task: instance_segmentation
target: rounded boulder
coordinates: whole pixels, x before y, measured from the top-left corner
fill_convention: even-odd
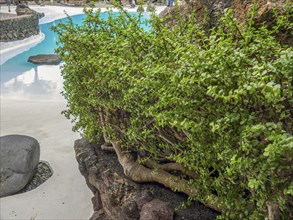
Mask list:
[[[34,64],[41,65],[56,65],[60,64],[61,60],[61,58],[59,54],[40,54],[35,56],[31,56],[28,58],[28,62],[30,62]]]
[[[40,147],[38,142],[35,138],[27,136],[21,135],[8,135],[0,137],[0,197],[5,197],[17,193],[27,185],[35,173],[39,162],[40,156]]]

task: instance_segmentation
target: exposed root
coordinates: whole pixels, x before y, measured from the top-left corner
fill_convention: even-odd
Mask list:
[[[134,160],[130,153],[123,152],[120,146],[115,142],[111,142],[116,153],[118,158],[119,163],[120,163],[124,170],[125,175],[134,181],[139,182],[156,182],[161,184],[168,188],[172,189],[173,191],[177,191],[182,192],[190,196],[195,198],[199,196],[199,190],[196,189],[196,187],[189,185],[187,180],[175,176],[160,168],[155,170],[155,171],[140,164]],[[217,211],[222,212],[222,206],[219,206],[218,197],[212,194],[205,198],[204,204],[209,207]],[[167,170],[171,167],[176,165],[169,165],[164,167]]]
[[[173,171],[179,171],[185,174],[190,177],[191,177],[195,179],[199,178],[199,174],[188,169],[182,165],[177,163],[173,163],[159,164],[152,161],[148,161],[144,164],[148,167],[152,169],[160,169],[168,172]]]
[[[115,151],[113,147],[110,143],[106,143],[102,145],[101,144],[101,149],[104,151],[115,152]]]
[[[280,218],[280,212],[279,207],[277,203],[269,203],[268,205],[267,203],[268,211],[268,220],[279,220]]]

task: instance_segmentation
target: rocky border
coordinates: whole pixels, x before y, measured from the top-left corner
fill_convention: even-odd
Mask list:
[[[38,166],[36,172],[28,184],[20,191],[16,194],[27,192],[32,190],[36,188],[42,184],[46,181],[53,175],[53,171],[49,163],[45,161],[40,161],[38,164]]]
[[[178,220],[184,219],[203,220],[211,220],[216,218],[219,213],[212,210],[197,202],[193,202],[185,209],[177,209],[181,204],[187,201],[187,196],[179,193],[175,193],[161,185],[153,183],[148,183],[144,184],[136,183],[131,180],[124,175],[123,170],[119,163],[115,153],[102,150],[100,144],[92,144],[83,138],[75,141],[74,147],[81,174],[85,177],[86,183],[95,196],[92,198],[94,213],[90,219],[91,220],[151,220],[162,219],[169,220],[173,219]]]

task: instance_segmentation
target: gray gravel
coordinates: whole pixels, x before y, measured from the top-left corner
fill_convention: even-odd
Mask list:
[[[40,161],[38,165],[37,170],[35,174],[31,180],[19,193],[23,193],[34,189],[38,187],[38,186],[42,184],[53,175],[53,171],[48,163],[44,161]]]

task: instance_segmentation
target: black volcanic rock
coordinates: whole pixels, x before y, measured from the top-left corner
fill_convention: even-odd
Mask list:
[[[36,15],[38,18],[39,19],[45,16],[45,14],[44,13],[40,13],[30,8],[29,7],[28,5],[24,4],[19,4],[18,6],[17,4],[16,11],[16,12],[18,16],[23,15]]]
[[[163,219],[186,220],[213,220],[217,218],[218,213],[206,207],[198,202],[194,201],[185,209],[176,210],[182,203],[187,201],[187,196],[181,193],[175,193],[159,184],[153,183],[135,183],[124,175],[123,169],[119,163],[116,154],[110,151],[102,150],[99,144],[90,143],[85,139],[80,139],[75,141],[74,147],[76,156],[79,166],[79,170],[84,177],[88,186],[93,193],[93,214],[90,220],[141,220],[141,218],[151,220]]]
[[[29,62],[40,65],[56,65],[60,64],[61,60],[60,55],[56,54],[40,54],[35,56],[31,56],[28,58],[28,62]]]

